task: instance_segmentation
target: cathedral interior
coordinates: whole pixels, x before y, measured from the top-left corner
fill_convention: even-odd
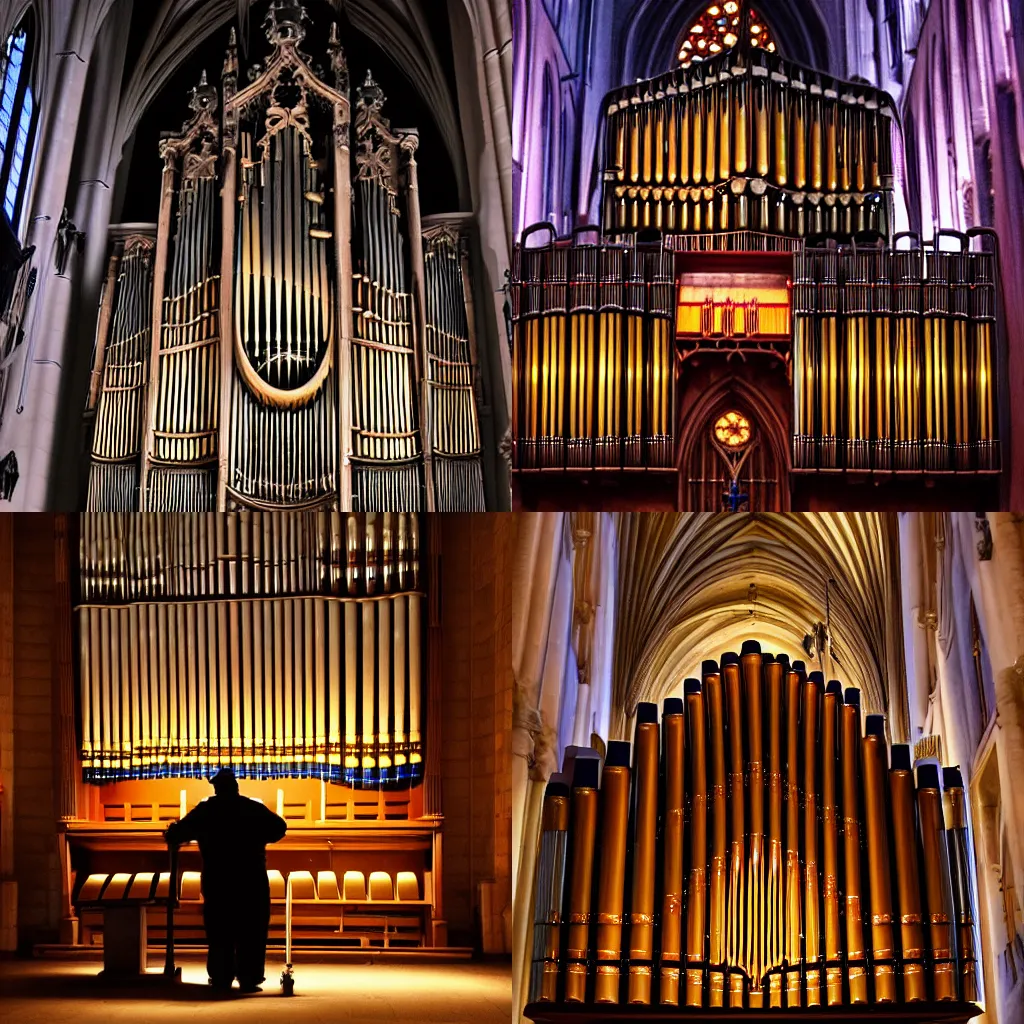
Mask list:
[[[502,0],[6,0],[0,4],[0,33],[4,39],[0,177],[4,199],[0,247],[0,492],[13,511],[180,512],[325,509],[410,512],[502,510],[510,505],[508,469],[500,453],[508,424],[511,381],[504,305],[511,250],[511,13]]]
[[[258,512],[226,515],[84,514],[0,515],[0,984],[11,1019],[172,1019],[189,1000],[231,1019],[331,1020],[343,992],[351,1020],[498,1023],[509,1019],[511,926],[511,608],[503,585],[511,550],[511,516]],[[231,767],[243,796],[283,818],[284,836],[265,849],[270,918],[262,1009],[231,1000],[210,1007],[204,958],[211,884],[203,840],[169,848],[165,830],[211,798],[210,778]]]
[[[513,506],[527,510],[788,511],[1019,508],[1024,504],[1024,367],[1019,343],[1024,334],[1024,4],[1007,0],[514,0],[513,166],[516,233],[513,277]]]
[[[1024,803],[1017,783],[1024,768],[1024,601],[1024,524],[1018,515],[947,512],[666,514],[582,512],[521,515],[515,521],[513,660],[514,1019],[535,1022],[772,1020],[1024,1022]]]

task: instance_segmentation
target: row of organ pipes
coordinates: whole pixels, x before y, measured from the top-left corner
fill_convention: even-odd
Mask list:
[[[516,465],[521,469],[670,467],[674,449],[674,370],[671,338],[675,299],[672,254],[662,248],[642,245],[551,244],[543,247],[517,249],[515,273],[522,285],[513,292]]]
[[[335,24],[329,42],[330,82],[320,80],[301,47],[306,28],[295,7],[275,5],[266,24],[274,52],[242,88],[234,34],[229,46],[220,93],[203,78],[191,97],[192,116],[182,132],[161,141],[164,175],[159,221],[154,231],[117,236],[99,319],[88,417],[93,421],[87,508],[96,511],[338,507],[361,511],[484,510],[476,341],[469,259],[470,224],[463,215],[420,215],[416,131],[393,131],[383,112],[385,95],[369,74],[352,104],[347,64]]]
[[[970,239],[961,236],[961,250],[870,248],[806,249],[795,256],[793,353],[795,389],[794,468],[940,472],[957,471],[996,472],[1000,467],[997,414],[996,251],[970,251]]]
[[[665,1007],[769,1009],[977,1002],[979,992],[966,799],[960,770],[926,762],[913,769],[909,746],[886,743],[884,717],[861,714],[860,691],[805,671],[804,663],[761,652],[757,641],[745,641],[741,653],[702,663],[702,680],[686,679],[683,696],[665,699],[659,725],[657,704],[637,705],[634,741],[610,741],[602,763],[595,751],[577,748],[546,789],[535,883],[530,1000],[534,1003],[660,1005]]]

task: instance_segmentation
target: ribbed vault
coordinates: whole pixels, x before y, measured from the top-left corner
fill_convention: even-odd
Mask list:
[[[828,579],[832,634],[837,658],[831,673],[847,684],[860,686],[867,710],[888,715],[893,736],[903,738],[907,722],[901,629],[897,526],[894,517],[885,513],[849,514],[730,514],[624,515],[621,521],[619,603],[615,656],[613,736],[624,732],[638,702],[680,693],[683,678],[698,674],[701,661],[738,648],[743,639],[760,639],[764,649],[805,659],[801,644],[812,623],[825,620],[825,590]]]

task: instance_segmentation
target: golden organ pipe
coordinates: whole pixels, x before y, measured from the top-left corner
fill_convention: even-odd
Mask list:
[[[885,783],[888,767],[884,733],[884,717],[876,715],[867,715],[862,746],[865,818],[868,854],[868,862],[874,1002],[891,1003],[896,1001],[892,900],[889,865],[890,857]]]
[[[841,1005],[843,1000],[843,986],[841,956],[842,946],[840,911],[837,769],[840,713],[842,701],[842,686],[837,680],[829,680],[822,701],[821,744],[822,778],[822,852],[824,944],[826,1000],[828,1006]]]
[[[910,749],[906,744],[892,746],[889,780],[894,838],[897,903],[899,910],[900,959],[902,971],[903,999],[907,1003],[925,1001],[927,997],[924,969],[924,942],[922,925],[921,896],[916,849],[916,811]]]
[[[630,787],[630,743],[620,741],[610,741],[602,775],[600,823],[600,851],[597,886],[596,955],[594,983],[594,1001],[598,1003],[618,1003],[620,999],[620,986],[625,879]]]
[[[703,1004],[704,988],[704,939],[706,924],[705,909],[707,866],[706,862],[707,840],[707,788],[704,704],[700,681],[691,679],[684,681],[687,727],[687,745],[689,749],[692,784],[691,795],[690,866],[687,888],[686,973],[685,1000],[688,1007],[698,1007]]]
[[[943,768],[943,792],[944,816],[947,823],[947,839],[957,940],[959,999],[964,1002],[977,1002],[979,995],[976,963],[975,920],[974,901],[971,880],[970,840],[967,827],[966,797],[959,767]]]
[[[711,829],[710,860],[708,878],[708,931],[709,935],[708,958],[708,1004],[713,1007],[724,1006],[726,962],[726,920],[727,832],[728,826],[727,811],[723,696],[722,679],[717,662],[705,661],[702,666],[703,690],[707,711],[710,754],[708,761],[709,779],[708,786]]]
[[[922,854],[924,900],[925,904],[933,1000],[938,1001],[951,1001],[957,998],[957,987],[952,899],[950,884],[948,855],[941,797],[939,769],[933,763],[923,763],[918,768],[917,804]]]
[[[566,966],[564,988],[566,1002],[584,1002],[587,997],[587,984],[592,952],[591,927],[595,850],[598,815],[598,759],[578,757],[574,763],[571,798],[571,816],[569,861],[570,873],[567,891],[566,932]]]
[[[847,687],[841,713],[842,808],[843,818],[843,851],[846,941],[846,947],[849,999],[852,1004],[866,1003],[868,998],[866,956],[864,937],[864,916],[861,900],[861,862],[859,769],[861,737],[860,706],[860,690]]]
[[[534,926],[533,961],[531,966],[530,1001],[554,1002],[557,996],[561,939],[561,913],[565,872],[566,847],[569,823],[570,796],[569,787],[560,779],[551,779],[546,788],[542,815],[540,848],[537,865],[537,875],[534,892]]]
[[[638,703],[634,745],[635,756],[632,813],[633,821],[630,872],[633,878],[629,901],[629,966],[627,1000],[631,1004],[651,1004],[654,949],[656,846],[658,807],[659,742],[658,710],[656,703]]]

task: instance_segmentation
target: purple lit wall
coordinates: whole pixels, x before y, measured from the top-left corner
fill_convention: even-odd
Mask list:
[[[938,226],[964,230],[977,226],[994,227],[999,233],[1004,304],[1009,345],[1009,405],[1010,451],[1004,450],[1004,461],[1011,466],[1008,504],[1011,509],[1024,509],[1024,338],[1024,97],[1020,64],[1024,31],[1024,4],[1019,0],[933,0],[924,20],[904,98],[904,116],[907,130],[908,196],[911,226],[928,240]]]

